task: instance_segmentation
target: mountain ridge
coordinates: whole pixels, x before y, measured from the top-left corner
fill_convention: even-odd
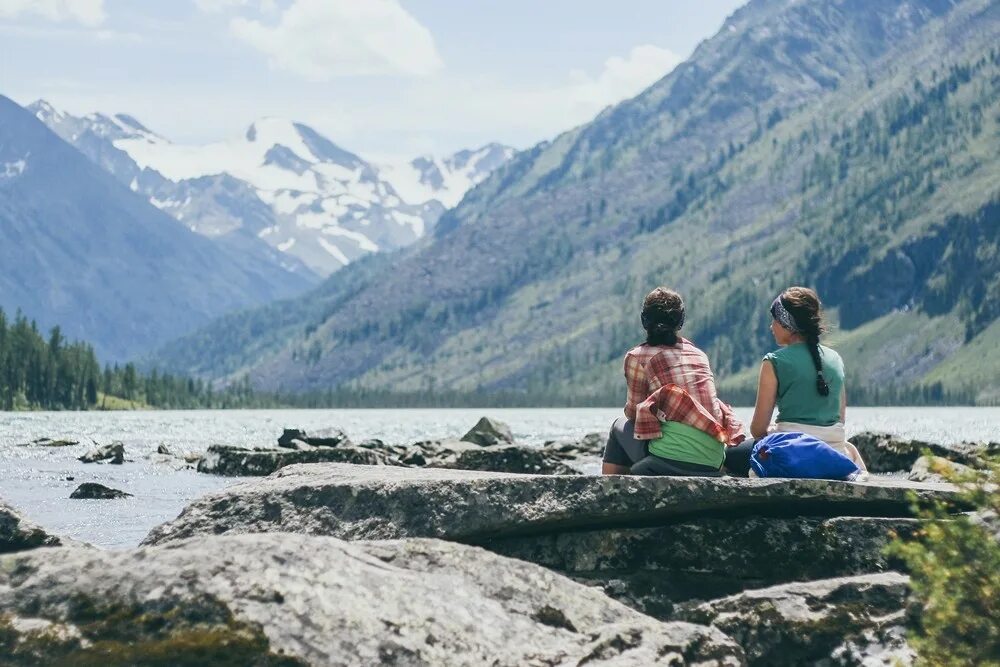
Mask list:
[[[446,207],[455,205],[464,193],[510,157],[514,150],[496,143],[440,159],[421,157],[407,163],[388,165],[373,164],[343,148],[304,123],[271,117],[257,119],[239,138],[200,145],[175,144],[126,114],[73,116],[40,99],[27,107],[43,122],[124,183],[193,230],[233,246],[256,249],[258,255],[277,256],[288,269],[308,277],[328,275],[368,253],[401,248],[417,240],[432,227]],[[469,158],[484,153],[470,166]]]
[[[402,253],[389,269],[360,269],[340,286],[327,283],[309,295],[318,304],[302,320],[283,320],[251,358],[239,349],[263,338],[243,333],[248,327],[268,329],[267,318],[250,314],[229,328],[235,332],[220,364],[196,353],[197,342],[213,337],[212,328],[164,350],[159,359],[217,377],[248,372],[258,386],[289,391],[339,386],[409,390],[527,391],[609,395],[620,390],[620,355],[640,337],[635,314],[644,291],[664,281],[681,289],[691,308],[688,334],[708,350],[719,375],[740,378],[771,346],[763,312],[769,299],[790,282],[823,283],[850,269],[849,289],[828,295],[831,314],[848,332],[905,308],[930,308],[928,281],[947,282],[949,275],[925,269],[926,257],[906,258],[921,265],[903,291],[887,291],[879,305],[856,315],[850,308],[894,266],[880,261],[909,236],[940,253],[961,255],[961,244],[997,245],[992,216],[982,225],[967,223],[992,214],[997,180],[994,74],[1000,10],[994,3],[978,0],[953,3],[933,0],[878,3],[757,0],[739,11],[687,61],[637,97],[600,114],[594,121],[520,153],[477,187],[439,221],[434,237]],[[945,314],[963,324],[995,317],[990,259],[975,259],[971,290]],[[896,382],[891,368],[856,366],[856,384]],[[930,372],[907,383],[929,377],[964,341],[928,348]],[[922,346],[931,334],[922,329],[914,345]]]
[[[12,314],[20,310],[45,328],[60,325],[69,337],[91,341],[104,359],[121,360],[141,354],[222,314],[302,292],[311,285],[303,278],[196,235],[140,198],[48,129],[29,112],[0,95],[0,267],[0,306]]]

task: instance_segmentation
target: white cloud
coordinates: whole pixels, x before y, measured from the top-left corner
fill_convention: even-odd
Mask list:
[[[569,71],[563,81],[548,85],[523,86],[487,80],[437,78],[399,92],[393,104],[379,103],[349,109],[351,117],[356,120],[352,129],[366,141],[379,142],[378,132],[390,133],[397,145],[410,145],[412,138],[466,136],[464,142],[470,145],[487,140],[499,140],[523,147],[544,139],[549,139],[570,128],[590,121],[605,108],[635,96],[670,72],[683,59],[670,50],[650,45],[643,45],[632,48],[628,55],[609,57],[597,72]],[[324,118],[315,120],[324,126],[328,123]],[[436,149],[457,147],[453,144]]]
[[[51,21],[74,21],[89,26],[94,26],[102,24],[106,18],[104,10],[104,0],[0,0],[0,18],[13,18],[23,14],[40,16]]]
[[[290,71],[311,80],[323,81],[335,77],[392,74],[423,76],[439,70],[442,62],[430,32],[394,0],[294,0],[272,27],[243,17],[233,19],[230,26],[234,35],[270,57],[272,66]]]
[[[606,106],[634,96],[671,71],[683,59],[672,51],[652,45],[641,45],[633,48],[626,59],[617,55],[606,59],[602,70],[597,77],[593,77],[582,71],[571,71],[571,81],[565,91],[577,107],[584,109],[589,113],[598,111]]]
[[[194,0],[195,5],[202,11],[208,13],[219,13],[229,11],[237,8],[255,4],[255,0]],[[260,6],[261,10],[267,12],[274,11],[276,5],[274,0],[257,0],[256,4]]]

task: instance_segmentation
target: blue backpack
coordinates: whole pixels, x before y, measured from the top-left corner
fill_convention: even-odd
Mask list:
[[[854,480],[860,471],[857,465],[847,457],[815,437],[799,432],[777,432],[768,435],[754,443],[750,460],[751,466],[759,477],[799,478],[845,480]]]

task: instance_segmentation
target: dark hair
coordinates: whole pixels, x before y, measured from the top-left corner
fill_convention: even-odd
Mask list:
[[[685,311],[682,297],[676,292],[664,287],[657,287],[646,296],[643,302],[641,317],[642,325],[647,333],[646,344],[651,345],[663,345],[672,346],[677,344],[678,340],[677,333],[683,325],[685,316]]]
[[[781,303],[792,317],[799,331],[804,338],[813,361],[817,373],[816,384],[817,390],[821,396],[829,396],[829,386],[824,376],[819,348],[819,337],[827,331],[823,321],[822,305],[816,292],[810,288],[796,286],[786,289],[780,296]]]

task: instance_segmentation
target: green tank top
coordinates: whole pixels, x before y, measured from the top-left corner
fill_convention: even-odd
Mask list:
[[[795,343],[766,355],[763,359],[772,363],[778,382],[777,397],[778,421],[799,423],[826,427],[840,421],[840,398],[844,383],[844,368],[842,359],[835,350],[819,345],[823,373],[830,389],[828,397],[820,395],[816,386],[816,370],[806,343]]]

